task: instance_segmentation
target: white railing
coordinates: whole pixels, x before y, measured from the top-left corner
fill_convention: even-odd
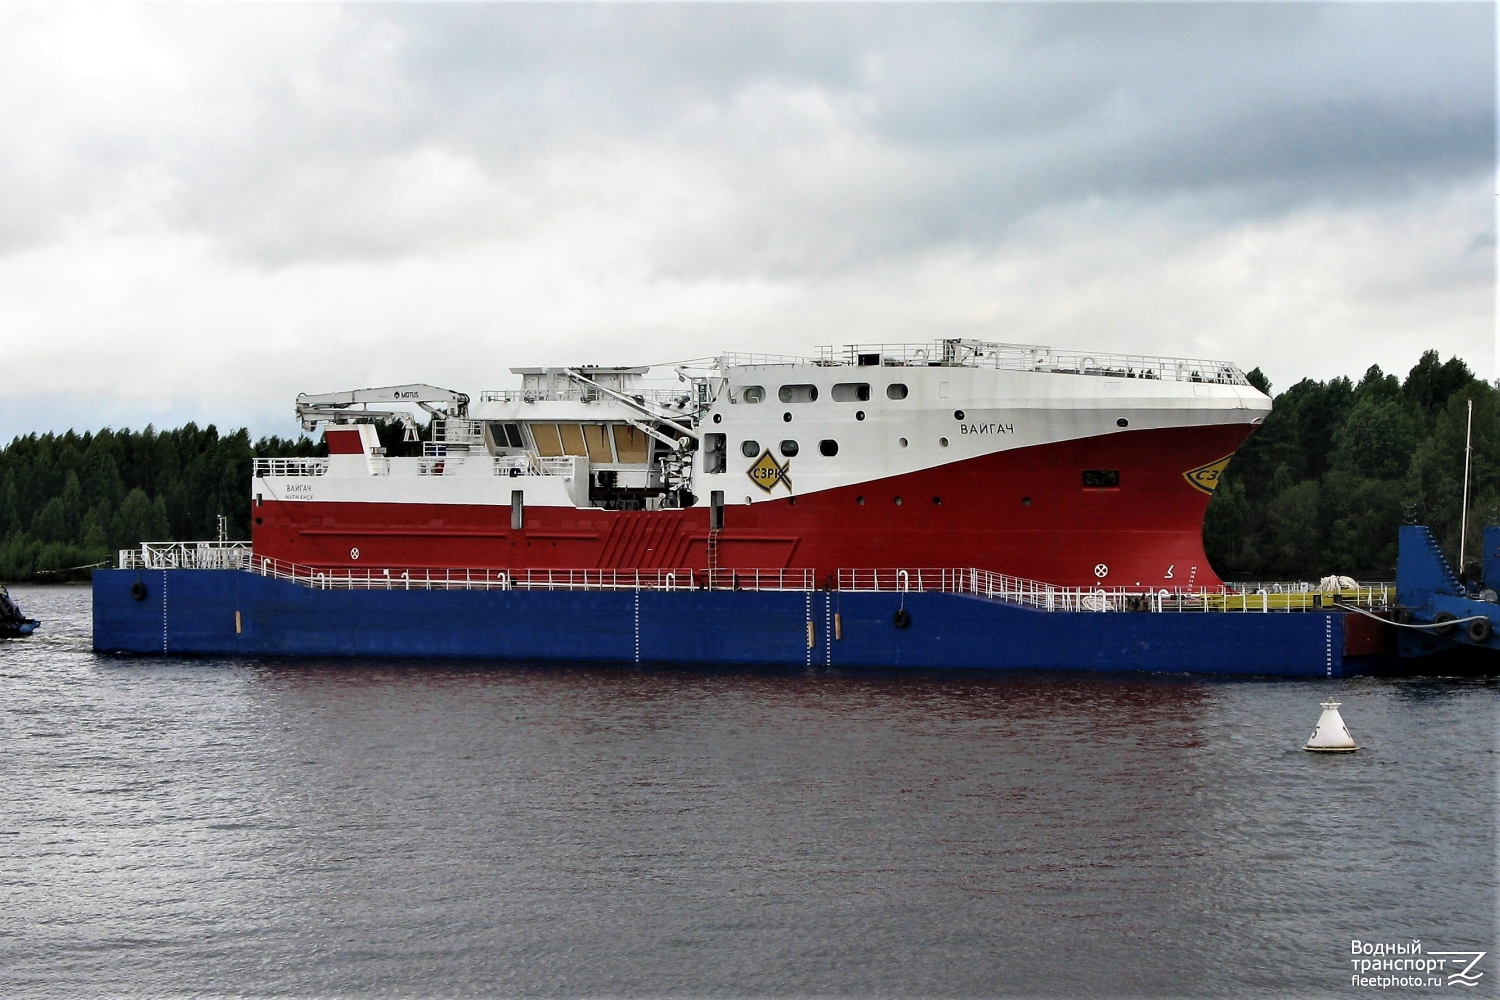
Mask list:
[[[1102,352],[1059,351],[1047,346],[997,343],[967,340],[944,340],[918,344],[871,344],[818,347],[817,363],[828,365],[858,365],[860,355],[879,356],[883,366],[927,366],[978,367],[1010,370],[1239,385],[1249,385],[1243,372],[1230,362]]]
[[[267,557],[255,557],[246,567],[259,575],[292,582],[315,589],[398,590],[509,590],[594,591],[633,590],[669,591],[688,590],[801,591],[814,589],[814,572],[809,569],[744,569],[707,571],[682,568],[663,570],[559,569],[377,568],[321,567],[292,563]]]
[[[248,569],[251,563],[251,543],[247,541],[205,542],[143,542],[138,549],[121,549],[118,554],[118,569]]]
[[[328,469],[328,458],[255,458],[254,463],[254,474],[255,478],[280,477],[325,476]]]
[[[1285,590],[1274,595],[1264,590],[1245,592],[1230,588],[1190,588],[1064,587],[977,569],[913,568],[909,569],[845,569],[838,571],[838,590],[845,591],[962,593],[1050,611],[1240,612],[1287,612],[1332,609],[1338,604],[1384,610],[1394,602],[1394,586],[1385,583],[1345,591]]]
[[[554,389],[533,389],[487,390],[480,393],[480,402],[499,402],[503,403],[524,402],[581,401],[600,402],[607,398],[595,388],[578,383],[571,383]],[[614,390],[625,395],[662,406],[671,406],[680,401],[689,401],[688,395],[680,389],[671,390],[625,387]]]
[[[493,457],[491,469],[495,476],[573,476],[577,469],[575,456],[539,457],[529,454]],[[328,472],[328,460],[324,458],[302,459],[255,459],[255,478],[325,476]],[[466,459],[471,456],[459,451],[444,454],[436,452],[417,458],[393,460],[400,463],[413,463],[402,466],[409,471],[414,466],[418,476],[449,476],[461,473]],[[393,459],[385,455],[366,455],[371,476],[391,475]]]
[[[697,571],[706,590],[739,590],[772,591],[793,590],[802,591],[815,589],[815,572],[811,569],[721,569]]]
[[[484,442],[482,421],[458,418],[434,419],[432,429],[433,441],[426,444],[474,446],[482,446]]]
[[[322,590],[472,590],[612,591],[627,590],[671,591],[697,589],[694,571],[686,568],[666,570],[531,569],[509,570],[454,568],[334,568],[303,565],[265,557],[255,557],[248,568],[259,575]]]
[[[492,473],[497,476],[573,476],[576,471],[576,458],[572,456],[539,457],[531,453],[525,453],[520,455],[499,456],[492,459]]]
[[[438,476],[459,474],[463,468],[465,456],[460,454],[439,457],[425,456],[417,460],[417,471],[419,476]]]
[[[813,569],[768,568],[636,570],[585,569],[367,568],[312,566],[252,555],[250,542],[145,542],[137,549],[119,550],[119,569],[240,569],[318,589],[465,590],[624,590],[809,591],[817,588]],[[1350,589],[1321,591],[1309,584],[1227,585],[1222,588],[1188,588],[1064,587],[974,568],[862,568],[837,571],[837,591],[899,593],[939,592],[971,595],[1048,611],[1120,612],[1288,612],[1326,610],[1351,606],[1377,611],[1391,609],[1395,600],[1394,584],[1376,583]]]
[[[718,356],[716,360],[719,368],[750,366],[777,366],[814,364],[821,363],[818,358],[742,352],[728,352]]]

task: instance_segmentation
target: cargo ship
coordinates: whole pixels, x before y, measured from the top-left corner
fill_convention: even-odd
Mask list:
[[[520,387],[469,394],[422,383],[297,397],[299,423],[327,443],[328,457],[257,459],[251,484],[252,540],[145,544],[95,576],[94,647],[111,652],[377,656],[973,669],[1068,668],[1333,676],[1362,671],[1395,645],[1380,614],[1395,596],[1391,586],[1359,593],[1226,589],[1206,560],[1201,529],[1208,502],[1234,452],[1270,410],[1270,401],[1230,362],[1060,351],[1048,347],[954,340],[821,348],[809,358],[734,354],[664,365],[515,368]],[[403,422],[412,455],[387,454],[376,421]]]

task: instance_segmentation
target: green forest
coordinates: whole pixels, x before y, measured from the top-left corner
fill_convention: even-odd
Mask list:
[[[1474,400],[1469,553],[1477,553],[1480,529],[1500,517],[1500,390],[1474,377],[1465,362],[1429,351],[1401,378],[1372,365],[1359,380],[1301,381],[1274,395],[1274,410],[1226,469],[1206,515],[1205,542],[1211,562],[1225,580],[1310,580],[1335,572],[1366,580],[1393,578],[1398,524],[1409,521],[1429,524],[1452,559],[1458,548],[1467,401]],[[252,439],[244,428],[221,435],[213,425],[201,429],[190,423],[180,428],[34,434],[16,438],[0,451],[0,581],[85,579],[90,565],[112,562],[116,551],[149,540],[214,538],[219,514],[227,517],[229,538],[249,538],[249,484],[253,457],[320,455],[323,447],[306,437]],[[409,452],[397,426],[381,427],[382,442],[393,455]],[[1273,389],[1258,369],[1248,376],[1264,392]]]
[[[1397,527],[1404,522],[1430,525],[1450,560],[1457,561],[1468,400],[1473,400],[1473,461],[1470,479],[1468,555],[1477,555],[1482,525],[1500,522],[1500,408],[1497,387],[1478,379],[1460,358],[1442,362],[1437,352],[1429,350],[1402,379],[1373,365],[1356,382],[1344,377],[1322,382],[1305,379],[1274,395],[1274,410],[1227,467],[1209,508],[1205,524],[1205,545],[1213,567],[1227,580],[1304,580],[1335,573],[1365,580],[1394,579]],[[1273,390],[1258,369],[1248,376],[1263,392]]]

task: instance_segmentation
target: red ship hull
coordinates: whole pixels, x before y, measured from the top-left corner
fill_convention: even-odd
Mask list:
[[[822,586],[844,567],[970,566],[1068,586],[1100,584],[1178,588],[1219,585],[1202,546],[1202,522],[1211,495],[1185,475],[1234,453],[1253,428],[1244,423],[1127,432],[999,452],[922,471],[774,501],[736,502],[757,491],[753,483],[728,473],[702,485],[726,492],[725,526],[716,546],[719,568],[808,568]],[[641,569],[708,568],[708,509],[621,512],[590,508],[528,507],[523,529],[511,530],[509,507],[449,504],[267,502],[255,509],[254,548],[258,555],[319,568],[361,567],[532,569],[561,568]],[[1119,470],[1119,487],[1084,488],[1083,469]]]

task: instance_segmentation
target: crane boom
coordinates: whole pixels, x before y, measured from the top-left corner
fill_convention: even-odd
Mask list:
[[[432,415],[448,418],[466,418],[470,397],[466,394],[426,384],[408,384],[319,394],[298,394],[296,401],[297,416],[303,428],[311,432],[319,422],[337,422],[358,419],[397,419],[410,424],[413,416],[405,410],[370,409],[368,404],[415,405]]]

